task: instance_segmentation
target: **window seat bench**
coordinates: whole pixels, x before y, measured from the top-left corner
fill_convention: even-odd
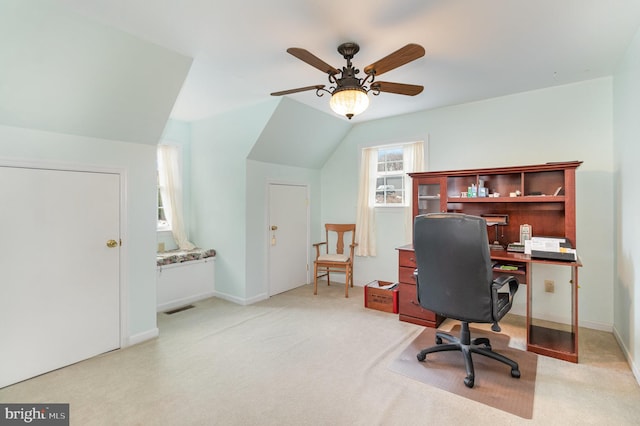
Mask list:
[[[216,253],[215,249],[203,249],[198,248],[191,250],[171,250],[157,254],[157,312],[162,312],[182,307],[203,299],[214,296],[215,290],[215,270],[214,266]]]

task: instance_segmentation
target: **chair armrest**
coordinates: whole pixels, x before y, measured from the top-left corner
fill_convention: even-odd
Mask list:
[[[357,245],[359,245],[356,243],[352,243],[354,244],[350,244],[350,258],[353,263],[354,255],[354,250]]]
[[[313,246],[316,250],[316,260],[320,255],[320,246],[325,245],[328,243],[326,242],[321,242],[317,243],[314,243]]]
[[[510,275],[501,275],[494,279],[492,283],[492,290],[497,291],[503,287],[507,284],[509,284],[510,295],[513,296],[517,290],[519,285],[518,281],[514,276]]]
[[[518,289],[519,285],[518,280],[513,276],[503,275],[494,279],[491,286],[492,298],[493,304],[492,308],[495,321],[500,320],[511,308],[514,296]],[[498,290],[508,284],[509,286],[509,291],[508,295],[505,293],[501,293],[505,296],[500,297]]]

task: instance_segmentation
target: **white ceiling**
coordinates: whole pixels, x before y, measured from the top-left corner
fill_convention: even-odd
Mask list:
[[[325,74],[286,53],[287,47],[302,47],[337,68],[344,66],[344,59],[335,51],[340,42],[355,41],[362,47],[352,62],[360,69],[409,43],[419,43],[426,48],[426,56],[386,74],[382,80],[423,85],[426,89],[416,98],[386,93],[372,99],[370,108],[352,121],[363,121],[420,110],[472,101],[611,75],[640,25],[640,0],[265,0],[239,0],[227,2],[215,0],[55,0],[75,11],[144,39],[194,58],[194,62],[173,110],[172,118],[191,121],[272,99],[269,92],[327,83]],[[327,95],[317,99],[314,90],[287,96],[325,112],[330,112]]]

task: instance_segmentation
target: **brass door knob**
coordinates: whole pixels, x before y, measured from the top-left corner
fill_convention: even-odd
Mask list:
[[[114,248],[118,246],[118,242],[116,240],[110,239],[112,240],[108,240],[106,244],[108,248]]]
[[[271,225],[271,230],[274,231],[275,231],[279,228],[277,226],[273,225],[272,227]]]

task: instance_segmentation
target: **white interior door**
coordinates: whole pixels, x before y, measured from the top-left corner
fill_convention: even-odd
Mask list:
[[[120,241],[120,176],[116,174],[9,167],[0,166],[0,338],[0,388],[120,347],[119,245],[108,247],[107,241]]]
[[[270,229],[269,272],[270,296],[304,285],[308,282],[308,213],[307,186],[277,184],[269,184],[269,225]]]

